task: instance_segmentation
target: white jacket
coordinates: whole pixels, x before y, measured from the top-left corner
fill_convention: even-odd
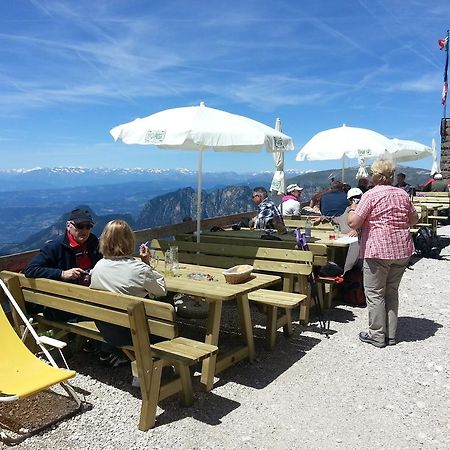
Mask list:
[[[282,202],[279,208],[278,208],[282,213],[283,216],[292,216],[296,215],[296,216],[301,214],[301,206],[299,201],[298,200],[290,199],[285,200],[287,201]]]
[[[126,257],[104,258],[98,261],[91,273],[91,282],[90,287],[95,289],[114,292],[131,295],[139,297],[144,297],[148,295],[152,298],[164,296],[166,293],[165,281],[163,275],[152,269],[145,263],[131,256],[124,256]]]

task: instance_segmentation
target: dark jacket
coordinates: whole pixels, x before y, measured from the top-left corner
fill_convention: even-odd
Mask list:
[[[40,250],[39,254],[34,257],[23,271],[26,277],[33,278],[44,278],[56,280],[61,280],[62,271],[77,267],[76,262],[76,256],[74,250],[70,247],[67,233],[65,235],[47,244]],[[98,247],[98,238],[91,233],[87,241],[88,253],[91,259],[93,267],[102,257]],[[71,282],[77,283],[78,279]]]
[[[329,217],[333,217],[342,215],[346,209],[348,205],[347,196],[345,192],[339,191],[330,191],[321,196],[320,201],[320,208],[322,215]]]

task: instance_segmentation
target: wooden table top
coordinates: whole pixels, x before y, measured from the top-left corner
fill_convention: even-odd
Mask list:
[[[248,229],[242,229],[240,230],[229,230],[213,232],[203,232],[202,234],[206,236],[213,236],[231,238],[235,237],[244,238],[259,239],[262,234],[265,234],[264,230]],[[312,243],[323,244],[332,247],[341,247],[345,248],[349,246],[349,244],[345,242],[340,242],[336,240],[329,240],[330,231],[312,229],[312,236],[307,238],[308,242]],[[295,243],[295,237],[293,233],[288,231],[286,234],[274,234],[283,241],[291,242]]]
[[[223,273],[224,269],[190,264],[180,263],[180,267],[173,276],[165,276],[167,290],[205,298],[207,302],[219,300],[230,300],[258,289],[267,287],[281,280],[280,276],[257,273],[252,273],[251,278],[245,282],[237,284],[226,283]],[[188,277],[194,273],[209,275],[214,279],[210,280],[196,280]],[[160,260],[156,268],[160,273],[164,273],[164,262]]]

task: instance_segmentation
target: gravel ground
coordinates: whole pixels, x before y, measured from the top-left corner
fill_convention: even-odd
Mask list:
[[[70,365],[79,373],[72,383],[84,392],[92,408],[16,446],[21,449],[138,449],[142,448],[203,449],[215,448],[240,449],[284,449],[297,448],[318,449],[378,447],[388,449],[450,449],[450,335],[449,331],[450,313],[449,269],[450,245],[446,245],[440,260],[415,259],[403,278],[400,291],[401,302],[397,345],[381,349],[359,342],[357,334],[367,326],[367,309],[338,305],[328,312],[333,333],[327,340],[314,329],[296,325],[294,337],[287,341],[280,335],[275,352],[264,351],[263,330],[257,330],[257,360],[252,364],[244,362],[220,374],[212,392],[204,393],[199,390],[198,375],[194,380],[196,402],[191,408],[179,407],[176,397],[163,401],[158,409],[157,426],[148,432],[140,432],[137,428],[140,400],[140,390],[131,387],[131,374],[128,367],[111,370],[102,369],[93,356],[77,355],[70,359]],[[450,244],[450,225],[439,229],[446,243]]]

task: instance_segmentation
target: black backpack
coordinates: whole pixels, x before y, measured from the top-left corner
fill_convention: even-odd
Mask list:
[[[417,254],[423,257],[430,258],[439,258],[440,253],[441,249],[439,245],[438,238],[432,235],[431,230],[427,227],[421,227],[418,231],[414,238],[414,243]]]

